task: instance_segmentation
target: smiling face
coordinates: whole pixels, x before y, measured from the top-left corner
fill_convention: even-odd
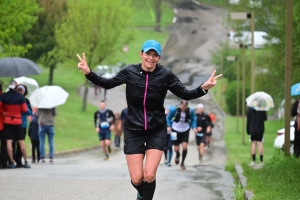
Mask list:
[[[155,68],[157,64],[160,59],[160,57],[157,53],[156,51],[151,49],[152,50],[150,50],[146,52],[140,52],[140,56],[142,60],[142,66],[143,70],[148,71],[153,71]]]

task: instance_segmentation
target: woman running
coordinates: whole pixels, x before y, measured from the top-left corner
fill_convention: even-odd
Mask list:
[[[167,144],[167,126],[164,106],[164,101],[168,90],[180,98],[187,100],[198,98],[206,94],[208,90],[214,86],[221,75],[215,76],[216,71],[214,71],[209,79],[198,87],[192,90],[186,89],[172,71],[158,63],[161,57],[161,47],[160,43],[154,40],[148,40],[143,45],[139,54],[141,59],[141,63],[128,65],[123,68],[113,77],[108,79],[100,76],[90,70],[87,64],[84,52],[82,58],[77,54],[79,61],[78,68],[85,74],[86,78],[96,85],[108,89],[124,84],[126,84],[126,97],[128,105],[128,112],[124,124],[124,151],[126,158],[132,185],[137,191],[137,199],[152,200],[156,185],[156,172],[164,150]],[[142,164],[146,155],[145,165]]]

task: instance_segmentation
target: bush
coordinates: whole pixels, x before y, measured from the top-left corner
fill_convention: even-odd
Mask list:
[[[237,105],[236,99],[236,95],[237,81],[232,81],[228,83],[225,93],[225,101],[228,108],[228,111],[230,115],[236,115],[236,103]],[[239,88],[239,94],[240,98],[239,99],[240,104],[239,111],[240,115],[242,112],[242,102],[244,107],[245,105],[246,107],[246,101],[244,100],[242,100],[242,85],[240,81]],[[245,97],[249,96],[250,94],[250,90],[249,86],[246,85],[245,90]]]

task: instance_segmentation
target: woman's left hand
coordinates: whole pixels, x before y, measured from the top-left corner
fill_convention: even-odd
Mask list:
[[[216,85],[217,81],[217,79],[221,77],[223,75],[221,74],[220,74],[216,76],[215,77],[216,70],[214,70],[214,71],[209,79],[201,86],[203,90],[208,90],[212,88],[212,87]]]
[[[85,74],[89,74],[91,70],[89,68],[86,61],[85,55],[83,52],[83,58],[81,58],[77,53],[77,58],[79,59],[78,68],[79,69]]]

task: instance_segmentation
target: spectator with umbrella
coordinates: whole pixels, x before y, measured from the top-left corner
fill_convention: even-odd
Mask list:
[[[37,107],[36,114],[38,118],[39,129],[40,151],[40,163],[45,163],[45,138],[47,134],[49,146],[49,162],[53,164],[54,154],[54,127],[55,123],[54,118],[57,114],[56,107],[65,103],[69,94],[63,89],[59,86],[45,86],[38,89],[34,90],[29,98],[33,105]]]
[[[264,92],[256,92],[248,97],[246,100],[248,108],[247,109],[247,126],[246,124],[248,136],[249,135],[250,135],[251,143],[251,147],[252,161],[249,166],[255,166],[256,164],[256,147],[258,146],[260,158],[260,162],[259,166],[263,166],[263,137],[265,129],[264,127],[264,123],[267,119],[267,115],[266,111],[275,106],[272,97],[268,94]]]

